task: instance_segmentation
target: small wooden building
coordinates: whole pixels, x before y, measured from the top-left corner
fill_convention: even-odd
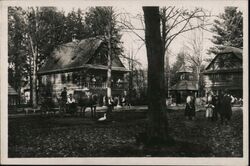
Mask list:
[[[9,85],[8,86],[8,107],[11,108],[15,107],[18,103],[18,94],[14,88]]]
[[[107,67],[107,57],[103,48],[104,43],[101,39],[97,38],[88,38],[78,41],[78,40],[63,44],[57,47],[52,53],[50,57],[40,69],[38,72],[39,83],[40,87],[40,92],[47,92],[47,94],[52,94],[53,99],[54,97],[60,98],[61,91],[65,87],[67,87],[68,92],[72,93],[76,90],[83,89],[89,89],[93,93],[101,95],[106,95],[106,91]],[[128,71],[125,67],[121,61],[118,56],[114,56],[112,62],[112,95],[114,96],[122,94],[125,89],[127,84],[124,80],[124,76]]]
[[[182,65],[179,70],[178,70],[176,74],[178,74],[179,78],[178,82],[170,88],[170,91],[173,97],[174,98],[175,98],[177,104],[183,103],[185,102],[188,95],[191,95],[196,96],[198,91],[198,83],[194,78],[193,72],[186,66],[184,65]]]
[[[237,97],[242,97],[243,89],[242,90],[243,84],[243,77],[242,56],[242,49],[231,47],[224,47],[226,48],[215,56],[215,57],[207,67],[203,73],[204,74],[205,90],[208,94],[209,91],[213,91],[213,93],[218,94],[222,91],[227,90],[234,96]]]

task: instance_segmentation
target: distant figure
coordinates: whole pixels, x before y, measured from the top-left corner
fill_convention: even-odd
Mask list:
[[[110,120],[112,115],[111,116],[114,106],[114,101],[112,97],[113,96],[109,97],[108,96],[107,103],[107,119]]]
[[[221,103],[220,98],[217,94],[216,96],[214,96],[212,103],[214,106],[212,118],[213,121],[217,121],[218,119],[218,114],[221,108]]]
[[[186,119],[188,119],[193,120],[195,116],[195,100],[193,96],[189,95],[188,95],[186,99],[185,115]]]
[[[129,109],[131,105],[129,102],[128,96],[124,96],[126,95],[122,96],[121,100],[122,106],[128,106]]]
[[[62,112],[66,112],[66,108],[67,98],[67,89],[65,86],[63,90],[61,93],[61,108]]]
[[[207,99],[206,112],[207,110],[206,115],[206,116],[209,120],[214,121],[218,120],[217,119],[217,116],[218,104],[216,109],[216,105],[216,101],[217,103],[219,99],[217,98],[216,97],[213,92],[214,91],[210,91],[208,94]]]
[[[222,97],[221,106],[220,117],[221,115],[221,124],[228,124],[229,120],[230,121],[232,114],[232,109],[231,104],[232,100],[232,96],[226,91]]]
[[[206,108],[206,117],[207,119],[212,121],[212,120],[214,109],[215,108],[213,104],[209,103],[205,106]]]
[[[67,102],[69,114],[70,113],[73,115],[76,111],[77,108],[76,105],[75,99],[74,99],[72,94],[69,94],[69,96]]]

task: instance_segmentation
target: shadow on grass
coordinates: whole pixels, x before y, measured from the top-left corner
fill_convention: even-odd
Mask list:
[[[110,148],[108,151],[109,152],[109,156],[107,157],[135,157],[133,156],[142,157],[204,157],[211,156],[212,152],[211,148],[210,148],[206,145],[204,145],[177,140],[172,144],[170,145],[164,145],[148,146],[128,145],[122,145]]]

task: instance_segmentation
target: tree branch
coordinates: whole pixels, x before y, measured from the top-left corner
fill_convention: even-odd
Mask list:
[[[199,25],[185,30],[184,31],[185,27],[184,27],[178,32],[168,37],[168,43],[166,47],[167,48],[173,40],[173,39],[179,35],[180,34],[194,29],[202,27]],[[213,25],[211,24],[203,24],[205,25],[201,25],[204,26]]]

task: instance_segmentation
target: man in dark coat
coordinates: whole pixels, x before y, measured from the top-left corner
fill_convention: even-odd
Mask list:
[[[63,90],[61,93],[61,110],[64,112],[66,112],[66,108],[67,98],[67,89],[65,86]]]
[[[218,113],[220,105],[220,101],[218,96],[216,95],[217,96],[213,96],[212,99],[212,106],[213,104],[215,108],[213,110],[212,120],[215,121],[217,121],[218,117]]]
[[[223,123],[227,124],[228,122],[229,121],[230,121],[232,114],[231,99],[231,97],[227,91],[226,91],[222,98],[221,105],[221,109],[220,113],[221,117],[221,124],[225,124]]]

